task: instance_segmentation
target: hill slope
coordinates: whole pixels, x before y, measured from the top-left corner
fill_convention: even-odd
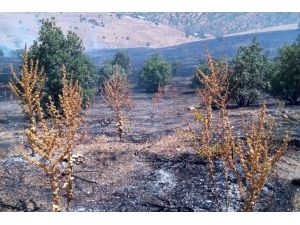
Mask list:
[[[195,66],[199,61],[200,58],[204,58],[205,56],[204,44],[207,44],[210,52],[213,56],[220,57],[226,56],[229,59],[235,55],[239,46],[249,44],[252,38],[256,37],[259,41],[264,49],[271,58],[276,56],[278,48],[282,47],[285,44],[294,42],[299,34],[299,30],[295,29],[288,30],[283,30],[239,35],[231,36],[227,36],[221,39],[215,39],[198,41],[161,48],[148,48],[144,47],[132,48],[122,48],[100,49],[89,49],[87,52],[98,67],[105,61],[111,59],[116,52],[120,50],[127,51],[132,61],[134,73],[133,76],[129,76],[132,82],[137,82],[137,75],[141,69],[145,60],[150,57],[154,53],[159,53],[170,62],[175,61],[180,62],[181,65],[177,74],[179,76],[192,76]],[[20,59],[12,58],[0,57],[0,68],[3,68],[3,73],[0,79],[3,83],[7,83],[7,77],[10,73],[7,65],[11,63],[15,64],[19,64]]]
[[[151,49],[153,48],[138,48],[122,49],[128,52],[133,62],[135,72],[139,72],[145,60],[150,57],[154,53],[159,53],[170,62],[175,61],[181,62],[181,66],[178,71],[178,75],[192,76],[195,66],[199,61],[199,59],[205,57],[205,51],[204,44],[207,44],[210,52],[213,56],[230,58],[234,56],[239,46],[250,44],[252,38],[256,37],[259,41],[264,49],[271,58],[276,56],[278,48],[282,47],[285,44],[294,42],[299,34],[299,30],[295,29],[289,30],[282,30],[269,32],[265,32],[232,36],[225,37],[221,39],[215,39],[199,41],[161,48]],[[88,52],[91,56],[98,66],[106,60],[112,57],[115,52],[120,49],[103,49],[101,50],[93,50]]]
[[[187,38],[183,32],[177,29],[162,24],[158,25],[154,23],[127,16],[120,17],[114,13],[0,13],[0,48],[2,48],[7,52],[11,49],[23,48],[25,42],[30,44],[37,36],[40,25],[39,21],[42,19],[55,17],[58,25],[62,27],[63,31],[71,30],[77,33],[83,40],[84,44],[87,49],[104,48],[118,48],[141,47],[145,46],[154,47],[163,47],[198,40],[192,37]]]
[[[300,13],[245,13],[241,12],[237,13],[224,13],[202,12],[197,13],[126,13],[122,15],[128,15],[133,17],[167,25],[183,31],[187,34],[194,34],[203,37],[209,34],[215,36],[219,36],[233,33],[237,33],[269,27],[278,26],[289,24],[299,24],[300,20]]]

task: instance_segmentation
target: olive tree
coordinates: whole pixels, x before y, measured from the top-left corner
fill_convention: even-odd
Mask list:
[[[156,92],[158,89],[158,87],[162,87],[170,83],[171,77],[171,67],[169,63],[158,54],[153,54],[150,58],[146,60],[142,69],[141,73],[139,77],[139,81],[140,85],[146,89],[146,91],[151,92]]]
[[[238,106],[242,107],[247,106],[251,104],[256,102],[260,97],[263,91],[267,91],[270,86],[269,78],[270,70],[270,64],[266,54],[263,51],[261,47],[259,42],[254,38],[252,40],[250,45],[244,46],[240,46],[235,57],[233,59],[233,72],[230,81],[232,85],[236,84],[236,88],[232,94]]]

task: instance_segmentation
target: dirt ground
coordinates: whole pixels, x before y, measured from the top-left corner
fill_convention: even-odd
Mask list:
[[[177,91],[172,87],[164,95],[159,105],[153,105],[152,99],[153,95],[140,92],[134,92],[135,107],[128,115],[128,129],[122,141],[118,140],[114,121],[109,123],[112,113],[108,108],[101,103],[100,97],[96,96],[88,112],[87,122],[88,138],[85,142],[79,145],[75,152],[83,155],[84,163],[75,166],[75,197],[70,211],[213,211],[217,210],[208,175],[207,162],[199,156],[178,130],[187,127],[193,120],[192,112],[186,108],[197,105],[197,98],[188,88],[188,79],[177,78],[174,84]],[[41,171],[30,164],[20,156],[19,151],[23,149],[24,138],[22,134],[26,126],[23,114],[17,102],[8,98],[1,98],[0,113],[0,211],[51,211],[51,204],[52,199],[49,178]],[[279,141],[285,131],[289,131],[292,135],[292,139],[286,152],[274,169],[271,177],[261,194],[262,202],[258,204],[257,211],[300,211],[300,139],[299,124],[300,106],[287,106],[281,110],[276,103],[268,105],[268,113],[276,119],[276,135]],[[257,107],[230,109],[230,116],[234,121],[235,126],[240,126],[241,112],[247,113],[256,110]],[[233,200],[230,206],[229,211],[237,211],[240,203],[236,194],[236,181],[232,178],[228,178],[232,189],[230,195]],[[224,189],[224,183],[221,179],[217,181],[217,188]],[[222,177],[221,170],[216,163],[216,177]]]

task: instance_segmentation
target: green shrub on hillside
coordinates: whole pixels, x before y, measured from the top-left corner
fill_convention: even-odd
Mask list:
[[[114,64],[110,61],[106,61],[100,68],[98,71],[98,82],[97,82],[100,88],[104,85],[104,81],[113,76],[114,73],[121,74],[126,74],[126,72],[123,68],[123,67],[117,64]],[[117,70],[117,71],[114,70],[118,69]]]
[[[148,59],[145,62],[140,75],[139,80],[140,85],[145,88],[147,92],[155,92],[157,91],[159,86],[164,86],[170,83],[171,79],[171,65],[158,54],[154,54]]]
[[[39,65],[44,66],[46,75],[46,81],[44,89],[46,96],[45,100],[47,100],[50,95],[58,107],[59,103],[58,97],[61,93],[62,87],[62,83],[61,68],[63,64],[66,66],[67,74],[73,73],[74,75],[73,79],[78,81],[82,91],[83,97],[83,101],[86,102],[92,93],[90,86],[94,83],[96,72],[95,66],[94,65],[84,51],[85,50],[81,40],[75,33],[70,31],[65,36],[60,27],[57,26],[54,18],[43,20],[39,33],[38,37],[30,48],[29,55],[29,59],[39,60]]]
[[[210,76],[211,75],[211,71],[208,66],[206,61],[202,59],[201,59],[196,68],[194,72],[193,76],[191,80],[191,87],[197,89],[202,87],[202,84],[198,76],[198,74],[197,70],[201,71],[205,74]],[[216,68],[220,68],[222,65],[224,63],[222,59],[214,59],[213,57],[214,62],[217,64],[216,67]]]
[[[297,41],[291,45],[287,45],[280,49],[278,56],[275,60],[275,72],[273,75],[271,82],[271,92],[273,95],[289,102],[292,104],[298,104],[300,95],[300,36],[299,34]]]
[[[236,88],[232,94],[238,106],[244,107],[256,102],[260,97],[263,91],[267,91],[270,87],[270,81],[269,83],[270,75],[270,69],[271,67],[267,57],[260,45],[258,41],[254,37],[251,44],[247,46],[240,46],[238,50],[236,55],[233,60],[233,72],[231,82],[232,86],[233,85],[237,84]]]
[[[131,60],[127,52],[122,51],[118,51],[114,56],[111,63],[113,64],[111,65],[116,65],[116,64],[122,67],[127,75],[130,73],[131,73]]]

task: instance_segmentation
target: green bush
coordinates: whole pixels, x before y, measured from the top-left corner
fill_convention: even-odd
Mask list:
[[[272,78],[271,83],[271,93],[275,96],[280,98],[286,100],[292,104],[298,104],[300,95],[300,36],[299,34],[297,41],[291,45],[287,45],[280,49],[278,56],[275,60],[275,72]]]
[[[171,65],[172,75],[173,76],[175,76],[176,75],[178,70],[181,66],[181,62],[179,61],[172,61]]]
[[[106,61],[100,68],[98,72],[98,81],[99,87],[100,89],[103,85],[105,80],[111,77],[114,73],[117,68],[117,74],[126,74],[126,73],[122,66],[113,64],[111,61]]]
[[[230,83],[233,85],[237,84],[235,91],[232,94],[232,96],[235,100],[238,106],[242,107],[247,106],[251,104],[256,102],[260,97],[262,92],[269,90],[270,86],[270,81],[269,83],[270,75],[270,63],[266,55],[263,51],[258,41],[254,37],[251,44],[247,46],[240,46],[238,50],[236,55],[233,60],[233,72]]]
[[[118,51],[114,56],[111,63],[114,65],[116,65],[116,64],[120,66],[124,69],[126,74],[129,75],[127,74],[131,73],[131,61],[129,55],[126,53],[128,52]]]
[[[159,86],[164,86],[170,83],[171,77],[171,67],[159,54],[155,54],[145,61],[145,62],[140,75],[139,80],[140,85],[145,88],[147,92],[155,92],[157,91]]]
[[[199,70],[203,72],[203,73],[210,76],[211,75],[211,71],[208,66],[206,60],[201,59],[197,66],[196,67],[193,77],[192,77],[190,86],[195,89],[203,87],[202,86],[202,84],[199,79],[197,73],[198,75],[197,70]],[[217,64],[217,68],[220,68],[222,66],[223,62],[223,60],[219,59],[214,59],[213,57],[213,59]]]
[[[80,86],[82,91],[84,104],[86,102],[92,93],[91,86],[94,82],[96,71],[95,66],[84,52],[84,47],[80,38],[73,32],[69,31],[66,36],[62,32],[61,28],[57,27],[54,17],[50,19],[42,20],[42,24],[39,32],[39,36],[30,48],[29,55],[29,59],[39,59],[39,66],[44,66],[46,75],[46,81],[44,90],[46,94],[45,100],[50,96],[52,97],[58,107],[58,97],[62,89],[62,84],[61,68],[64,63],[69,74],[73,73],[74,77],[74,80],[78,80]]]
[[[103,85],[104,80],[112,76],[116,68],[117,70],[118,68],[118,73],[129,75],[127,74],[131,73],[132,68],[131,66],[131,62],[130,58],[126,52],[118,51],[113,57],[111,60],[108,60],[103,63],[99,69],[97,75],[98,78],[97,78],[99,86],[102,87]]]

